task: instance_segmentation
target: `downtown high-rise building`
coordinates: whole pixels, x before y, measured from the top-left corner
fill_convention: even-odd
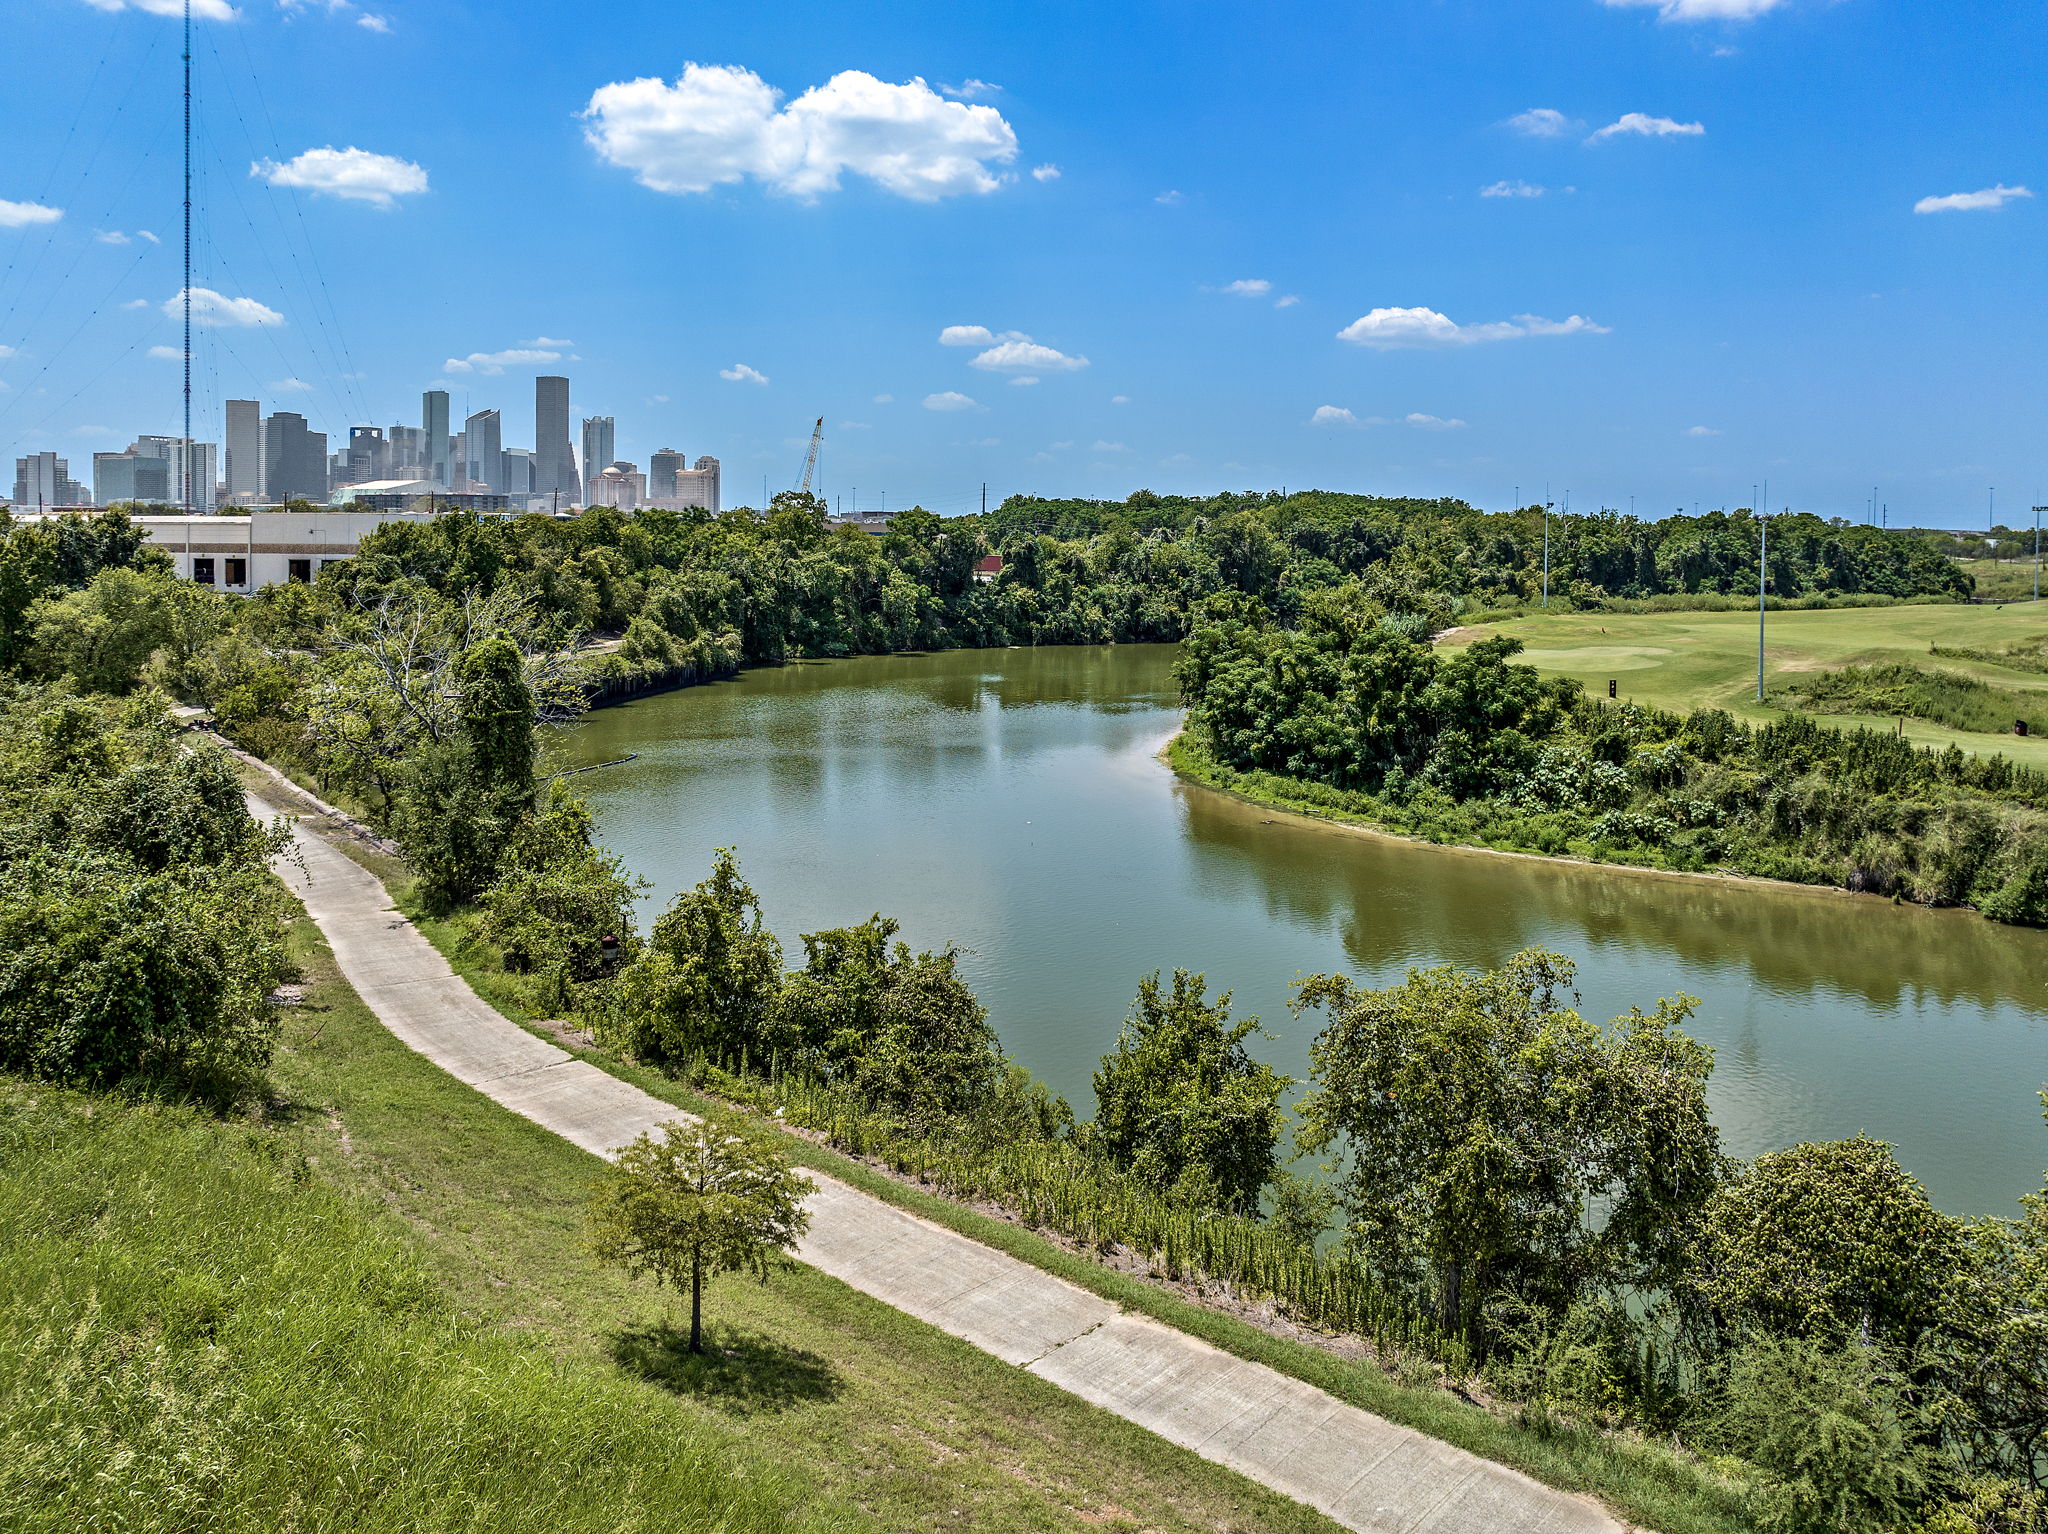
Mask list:
[[[570,437],[569,379],[561,376],[543,375],[536,378],[535,409],[535,482],[533,490],[536,495],[558,494],[560,506],[572,506],[582,499]]]
[[[228,400],[225,404],[226,415],[224,485],[226,499],[231,504],[250,504],[262,499],[264,487],[262,442],[263,432],[260,402],[253,400]]]
[[[90,504],[90,494],[84,485],[71,478],[68,460],[51,451],[44,451],[17,458],[12,500],[17,510],[36,510],[54,506],[73,506]]]
[[[93,454],[93,499],[98,506],[105,507],[127,502],[166,503],[171,501],[172,464],[167,460],[132,446],[120,452],[102,452]]]
[[[719,460],[708,455],[699,457],[694,467],[686,467],[687,456],[677,450],[664,448],[652,455],[646,486],[648,503],[653,506],[673,510],[701,508],[715,513],[721,509]]]
[[[582,425],[581,440],[582,453],[579,468],[587,497],[589,480],[612,464],[616,458],[615,426],[614,418],[607,416],[584,418]]]
[[[465,461],[461,475],[473,488],[488,491],[500,489],[502,446],[500,414],[495,408],[473,413],[464,421]]]
[[[265,483],[264,499],[278,505],[295,498],[324,504],[330,492],[326,433],[310,431],[304,415],[281,411],[264,418],[263,450]]]
[[[444,390],[428,390],[422,394],[421,428],[424,437],[423,476],[444,487],[453,487],[453,467],[450,460],[451,443],[450,436],[449,394]]]
[[[145,435],[137,437],[131,447],[140,454],[164,458],[171,466],[168,500],[197,512],[212,512],[215,508],[216,461],[217,449],[215,443],[194,441],[172,436]]]

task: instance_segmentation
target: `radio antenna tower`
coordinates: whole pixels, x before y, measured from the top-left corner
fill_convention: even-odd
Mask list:
[[[193,510],[192,482],[196,456],[192,444],[192,328],[191,308],[192,278],[192,97],[191,0],[183,0],[182,12],[183,30],[183,282],[181,292],[183,331],[183,365],[181,467],[182,508],[189,515]]]

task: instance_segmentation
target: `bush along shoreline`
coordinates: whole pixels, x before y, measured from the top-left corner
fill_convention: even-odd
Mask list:
[[[1995,921],[2048,925],[2048,776],[2001,757],[1914,746],[1884,731],[1832,729],[1802,715],[1750,726],[1717,709],[1683,715],[1591,699],[1580,685],[1513,662],[1521,642],[1502,635],[1447,653],[1430,645],[1431,616],[1416,603],[1378,598],[1355,586],[1317,598],[1296,628],[1281,628],[1245,605],[1213,602],[1176,664],[1189,715],[1172,760],[1192,777],[1264,802],[1364,821],[1416,839],[1692,872],[1725,872],[1888,896],[1935,906],[1971,906]]]

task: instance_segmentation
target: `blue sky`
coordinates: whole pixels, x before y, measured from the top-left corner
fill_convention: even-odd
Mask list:
[[[1309,486],[1464,497],[1494,507],[1570,492],[1573,509],[1738,505],[1768,476],[1773,502],[1861,518],[1874,486],[1897,520],[1981,526],[1992,485],[2003,521],[2048,498],[2043,11],[2004,0],[1400,0],[1396,3],[825,5],[295,3],[201,0],[195,45],[201,131],[196,287],[218,295],[196,348],[199,435],[219,437],[218,400],[252,394],[339,434],[353,421],[416,423],[418,391],[445,380],[457,410],[501,407],[507,446],[531,446],[531,376],[567,372],[577,414],[615,415],[622,457],[670,446],[724,460],[729,504],[793,482],[813,417],[825,416],[824,489],[845,503],[967,510],[980,496]],[[4,24],[16,70],[0,165],[0,452],[89,453],[176,428],[177,158],[177,22],[131,0],[13,0]]]

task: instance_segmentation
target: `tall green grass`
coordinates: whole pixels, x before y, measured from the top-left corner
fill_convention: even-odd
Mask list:
[[[961,1200],[996,1203],[1028,1225],[1098,1248],[1125,1247],[1166,1280],[1227,1283],[1242,1297],[1275,1300],[1293,1320],[1313,1328],[1363,1336],[1384,1347],[1426,1354],[1457,1375],[1473,1365],[1462,1343],[1443,1334],[1409,1299],[1378,1282],[1363,1264],[1290,1238],[1273,1223],[1189,1208],[1090,1155],[1074,1141],[989,1135],[966,1123],[942,1134],[921,1133],[870,1107],[851,1089],[807,1075],[774,1070],[736,1074],[699,1062],[686,1075],[708,1092],[778,1115],[784,1122],[822,1133],[837,1149],[872,1158]]]
[[[1955,729],[1983,733],[2012,733],[2015,720],[2025,719],[2032,734],[2048,733],[2048,695],[2000,687],[1957,672],[1928,669],[1902,662],[1871,666],[1847,666],[1840,669],[1797,676],[1784,685],[1780,702],[1811,712],[1915,717]]]
[[[1930,651],[1935,657],[1968,660],[1995,665],[2006,669],[2036,673],[2048,673],[2048,634],[2041,634],[2014,641],[1996,649],[1931,646]]]
[[[142,1107],[0,1080],[0,1526],[12,1530],[486,1531],[793,1530],[834,1526],[828,1515],[804,1508],[802,1487],[731,1468],[722,1438],[684,1417],[650,1408],[644,1391],[461,1319],[389,1217],[322,1184],[278,1132],[226,1125],[185,1110]]]

